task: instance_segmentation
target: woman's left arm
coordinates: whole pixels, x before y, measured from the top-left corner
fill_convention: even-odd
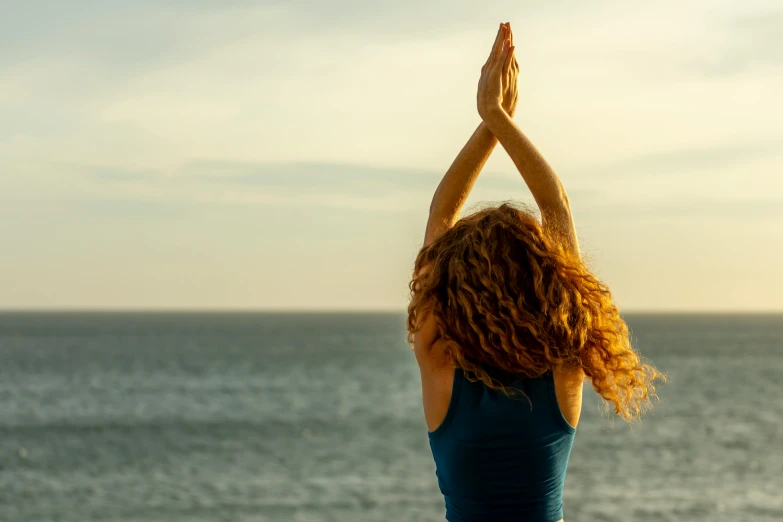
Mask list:
[[[498,142],[482,121],[445,174],[436,190],[431,204],[424,242],[425,246],[430,244],[438,237],[453,226],[458,219],[460,212],[482,169]]]
[[[477,128],[445,174],[435,192],[431,204],[424,242],[424,246],[428,245],[447,230],[451,228],[458,219],[462,208],[482,169],[498,142],[498,141],[483,121]],[[501,24],[489,57],[484,67],[488,67],[492,58],[498,56],[502,49],[503,42],[509,34],[510,28],[508,24]],[[504,98],[504,110],[512,118],[514,114],[517,100],[515,96],[511,98]]]

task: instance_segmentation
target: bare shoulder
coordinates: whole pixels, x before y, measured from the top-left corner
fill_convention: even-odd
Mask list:
[[[435,431],[445,419],[450,402],[454,375],[454,365],[446,353],[438,334],[435,322],[430,314],[422,319],[419,329],[414,335],[414,350],[420,371],[422,391],[423,408],[428,431]]]
[[[414,352],[419,366],[422,371],[427,371],[428,373],[450,363],[443,348],[435,319],[431,313],[427,313],[419,319],[418,329],[413,336]]]
[[[434,367],[428,370],[421,370],[422,397],[424,413],[426,423],[428,431],[433,432],[441,425],[446,417],[451,400],[454,381],[454,366],[450,365],[443,365],[438,367]]]
[[[564,368],[562,369],[553,369],[553,374],[555,389],[558,405],[564,417],[572,427],[576,428],[581,414],[583,384],[585,378],[584,373],[581,368]]]

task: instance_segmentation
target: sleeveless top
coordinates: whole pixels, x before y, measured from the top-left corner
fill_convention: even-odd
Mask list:
[[[558,405],[551,371],[537,379],[522,378],[513,386],[526,394],[530,401],[522,395],[508,397],[500,391],[489,388],[481,381],[468,382],[460,368],[456,367],[450,403],[444,421],[434,432],[428,432],[430,445],[435,462],[439,487],[445,499],[446,519],[451,522],[555,522],[563,518],[563,492],[566,470],[576,431],[563,416]]]

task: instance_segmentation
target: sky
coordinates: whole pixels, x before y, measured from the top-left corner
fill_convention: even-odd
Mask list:
[[[515,120],[551,163],[568,190],[580,243],[587,264],[611,289],[621,311],[783,311],[783,99],[783,9],[778,1],[580,1],[458,0],[450,2],[274,1],[131,1],[0,2],[0,309],[405,310],[412,265],[423,238],[429,204],[438,181],[480,121],[474,101],[478,77],[500,21],[511,21],[520,69],[520,100]],[[465,209],[508,200],[534,202],[503,148],[496,148]]]

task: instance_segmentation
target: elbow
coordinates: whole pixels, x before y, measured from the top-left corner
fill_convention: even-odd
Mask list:
[[[565,191],[561,191],[546,200],[541,206],[542,211],[546,211],[549,213],[557,215],[570,215],[571,213],[570,201]]]
[[[562,195],[550,198],[543,202],[539,206],[543,220],[553,224],[557,224],[560,228],[565,227],[572,222],[572,214],[568,197],[563,193]]]
[[[431,201],[429,208],[429,214],[430,218],[434,213],[436,208],[436,203],[438,200],[438,192],[436,191]]]
[[[555,199],[557,205],[569,211],[570,213],[570,201],[566,191],[562,185],[558,189]]]

